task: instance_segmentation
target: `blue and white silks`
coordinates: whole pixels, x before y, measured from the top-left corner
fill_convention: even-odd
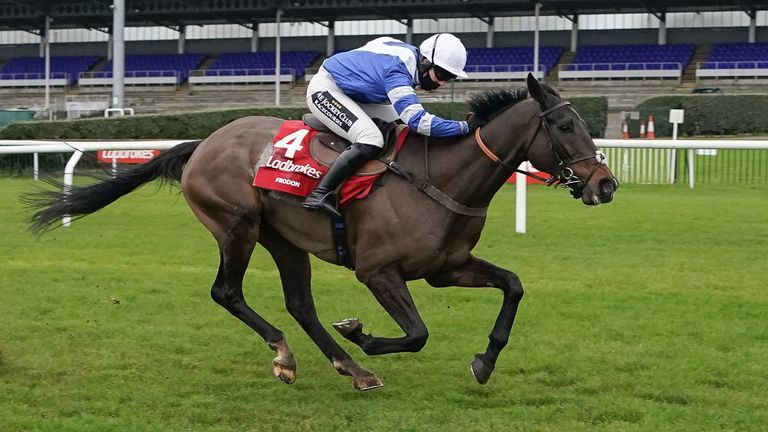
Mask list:
[[[322,66],[331,76],[341,90],[354,101],[360,103],[391,103],[400,118],[413,130],[423,135],[438,137],[449,137],[466,134],[468,130],[467,122],[444,119],[428,113],[420,103],[414,89],[419,83],[417,63],[418,59],[417,48],[390,37],[383,37],[373,40],[361,48],[337,54],[325,60]]]

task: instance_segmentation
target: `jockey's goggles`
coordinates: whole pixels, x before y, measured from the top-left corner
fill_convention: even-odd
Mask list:
[[[433,68],[435,73],[435,77],[436,77],[438,81],[449,81],[456,78],[457,76],[440,67],[434,64]]]

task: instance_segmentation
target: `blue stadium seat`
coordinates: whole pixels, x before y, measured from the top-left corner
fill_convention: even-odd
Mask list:
[[[680,45],[593,45],[581,46],[572,62],[574,65],[603,63],[610,64],[610,70],[675,69],[684,68],[690,61],[695,50],[695,45],[688,44]],[[606,70],[603,66],[596,65],[594,70]],[[589,70],[589,68],[581,68],[577,66],[576,70]]]
[[[733,68],[746,69],[762,68],[761,64],[768,64],[768,43],[719,43],[713,45],[712,50],[706,62],[701,66],[706,69],[718,68],[723,69]]]
[[[145,55],[127,55],[125,58],[125,68],[126,76],[178,76],[181,83],[186,80],[190,71],[198,68],[205,58],[205,54],[149,54]],[[113,64],[110,60],[104,67],[104,72],[111,72],[113,69]]]
[[[98,56],[51,56],[50,61],[51,78],[67,78],[70,85],[76,84],[80,74],[92,68],[98,61]],[[45,60],[41,57],[20,57],[9,60],[0,70],[0,79],[45,79]]]
[[[230,70],[230,75],[265,75],[274,74],[275,60],[275,52],[234,52],[234,53],[222,53],[208,69],[221,71]],[[290,74],[292,70],[296,77],[304,76],[305,70],[318,58],[319,53],[315,51],[286,51],[281,53],[281,73],[286,74]]]
[[[477,72],[494,71],[522,71],[531,70],[534,55],[532,47],[499,47],[495,48],[468,48],[467,66],[477,66]],[[548,46],[540,47],[539,54],[539,62],[547,71],[553,68],[559,59],[563,51],[562,47]],[[488,71],[488,66],[508,66],[503,69],[496,67]],[[476,70],[472,68],[467,68],[471,71]]]

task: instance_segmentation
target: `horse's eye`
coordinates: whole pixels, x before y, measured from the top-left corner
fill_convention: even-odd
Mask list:
[[[572,133],[574,130],[574,126],[572,121],[568,121],[559,125],[558,124],[558,128],[561,132],[568,133]]]

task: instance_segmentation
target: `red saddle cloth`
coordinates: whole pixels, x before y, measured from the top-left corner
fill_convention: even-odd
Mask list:
[[[252,186],[266,189],[279,191],[305,197],[315,188],[319,181],[328,169],[313,158],[310,153],[310,141],[318,132],[299,120],[288,120],[281,125],[273,140],[273,151],[266,161],[260,161]],[[380,173],[372,175],[353,175],[345,182],[340,191],[340,204],[344,206],[354,199],[362,199],[368,195]],[[396,153],[400,150],[408,133],[408,128],[404,128],[396,139]]]

